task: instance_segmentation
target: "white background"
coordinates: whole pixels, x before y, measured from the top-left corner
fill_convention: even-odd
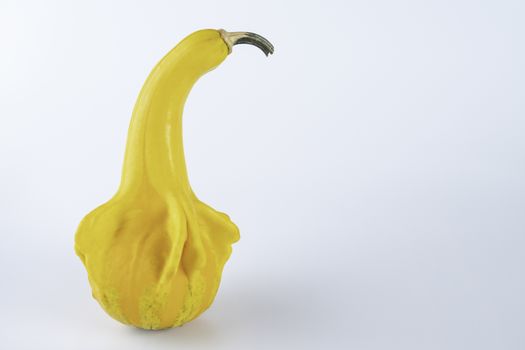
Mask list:
[[[525,4],[522,0],[476,1],[262,1],[256,4],[245,1],[0,1],[0,348],[5,349],[507,349],[525,349]],[[131,111],[142,84],[153,65],[183,37],[200,28],[256,31],[274,42],[276,54],[268,59],[254,47],[238,46],[222,65],[198,82],[187,101],[184,123],[185,145],[191,183],[201,199],[231,216],[241,229],[241,239],[235,246],[214,305],[196,321],[176,329],[151,333],[124,326],[109,318],[92,298],[84,269],[72,247],[77,224],[87,212],[109,199],[118,186]]]

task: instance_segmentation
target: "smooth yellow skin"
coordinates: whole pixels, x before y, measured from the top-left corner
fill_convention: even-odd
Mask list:
[[[120,322],[146,329],[162,329],[181,325],[194,319],[210,306],[218,289],[223,268],[231,253],[231,244],[239,239],[239,230],[228,216],[213,209],[199,200],[193,192],[188,181],[182,142],[182,114],[185,101],[193,85],[202,75],[218,66],[228,56],[228,47],[217,30],[200,30],[186,37],[159,62],[150,74],[141,91],[134,109],[129,131],[121,184],[114,197],[88,214],[80,223],[75,238],[75,250],[86,268],[93,295],[107,313]]]

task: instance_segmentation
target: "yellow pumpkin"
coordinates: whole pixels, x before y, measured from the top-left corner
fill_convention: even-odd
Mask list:
[[[182,141],[182,114],[185,101],[193,85],[202,75],[218,66],[228,55],[233,45],[243,43],[256,45],[267,54],[273,53],[273,47],[267,40],[256,34],[243,32],[229,33],[222,30],[200,30],[186,37],[157,64],[147,79],[136,102],[129,130],[121,183],[117,193],[107,202],[92,211],[81,221],[75,236],[75,250],[86,268],[93,296],[107,313],[120,322],[146,329],[160,329],[181,325],[194,319],[211,305],[218,289],[223,268],[231,253],[231,245],[239,239],[239,230],[226,214],[217,211],[199,200],[193,192],[188,180]]]

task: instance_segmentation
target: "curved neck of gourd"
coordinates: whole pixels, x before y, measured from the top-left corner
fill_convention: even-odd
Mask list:
[[[196,56],[187,50],[178,51],[176,47],[154,68],[143,87],[136,103],[128,135],[128,140],[122,180],[119,193],[139,188],[143,185],[149,186],[159,193],[181,193],[190,194],[191,190],[188,178],[184,154],[182,132],[182,116],[184,104],[192,87],[199,77],[211,69],[208,58],[203,58],[203,62],[198,61],[201,55]],[[205,56],[210,52],[203,52]]]

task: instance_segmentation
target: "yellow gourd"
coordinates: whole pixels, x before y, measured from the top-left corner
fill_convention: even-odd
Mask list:
[[[75,250],[86,268],[93,296],[107,313],[120,322],[146,329],[159,329],[178,326],[194,319],[210,306],[217,292],[223,268],[231,252],[231,244],[239,239],[239,230],[226,214],[217,211],[200,201],[193,192],[188,181],[182,141],[182,112],[185,101],[193,85],[202,75],[218,66],[227,56],[234,44],[247,43],[261,48],[266,54],[273,53],[273,47],[267,40],[256,34],[243,32],[229,33],[222,30],[200,30],[186,37],[157,64],[147,79],[136,102],[129,130],[121,183],[117,193],[108,201],[91,212],[81,221],[75,236]]]

